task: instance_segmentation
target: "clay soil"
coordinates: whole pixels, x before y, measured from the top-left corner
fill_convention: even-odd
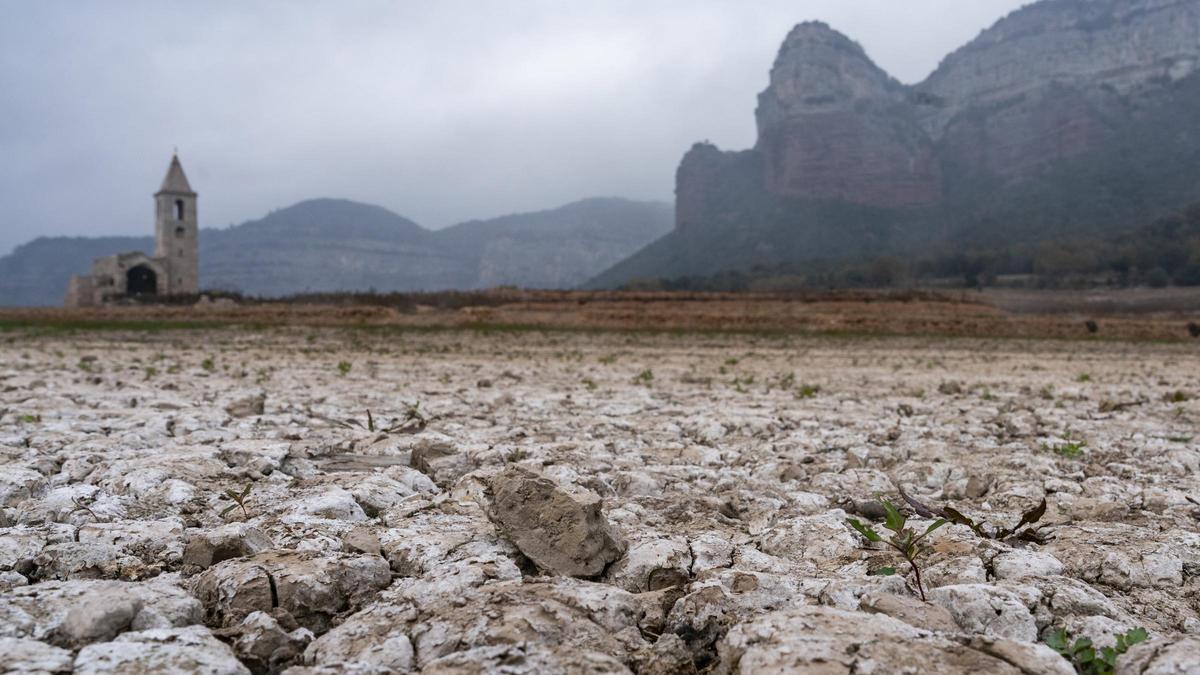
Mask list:
[[[1151,639],[1123,657],[1127,673],[1200,671],[1200,354],[1186,330],[1188,313],[1019,315],[984,304],[923,297],[694,297],[545,294],[456,309],[272,305],[6,312],[0,341],[0,644],[11,665],[48,672],[271,672],[600,673],[776,672],[1071,673],[1044,641],[1060,629],[1107,646],[1127,631],[1144,627]],[[522,522],[497,525],[489,515],[497,479],[514,464],[596,499],[621,548],[585,579],[552,574],[520,550]],[[851,516],[880,528],[881,498],[901,503],[901,487],[934,509],[950,505],[995,529],[1047,501],[1035,538],[995,540],[954,524],[936,530],[922,556],[923,586],[904,559],[850,530]],[[933,519],[906,508],[919,532]]]

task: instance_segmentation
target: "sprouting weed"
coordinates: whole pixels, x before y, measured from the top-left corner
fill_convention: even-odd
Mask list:
[[[231,489],[226,489],[223,494],[235,503],[228,506],[219,513],[222,518],[229,512],[236,508],[240,507],[245,517],[248,517],[248,512],[246,506],[246,502],[252,487],[252,483],[248,483],[240,493]]]
[[[633,378],[634,384],[639,384],[644,386],[648,386],[654,381],[654,373],[649,369],[645,369]]]
[[[821,392],[821,387],[813,385],[802,385],[796,389],[795,397],[798,399],[807,399],[816,397]]]
[[[1118,657],[1126,653],[1129,647],[1147,640],[1149,636],[1145,628],[1137,628],[1117,636],[1115,646],[1096,649],[1091,638],[1083,637],[1074,640],[1064,628],[1046,636],[1045,643],[1069,661],[1077,673],[1084,675],[1111,675],[1115,673]]]
[[[353,366],[351,362],[345,361],[339,361],[336,367],[338,371],[341,376],[345,376],[349,374]]]
[[[206,357],[201,363],[201,368],[205,371],[210,373],[215,371],[216,367],[214,359],[211,357]]]
[[[886,500],[881,500],[886,514],[884,527],[893,533],[889,538],[885,539],[872,528],[853,518],[848,519],[849,524],[862,536],[867,540],[874,543],[882,542],[899,552],[909,564],[914,575],[918,591],[922,601],[926,600],[923,584],[917,559],[930,549],[921,543],[933,532],[950,521],[943,519],[937,519],[920,534],[907,527],[907,520],[893,504]],[[876,571],[877,574],[889,569],[894,573],[894,568],[884,568]]]

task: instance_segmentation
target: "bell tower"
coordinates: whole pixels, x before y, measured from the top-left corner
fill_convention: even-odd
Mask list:
[[[156,210],[156,246],[155,257],[161,259],[166,263],[168,280],[159,287],[170,295],[198,293],[198,237],[197,194],[191,188],[177,155],[174,155],[159,191],[155,194]]]

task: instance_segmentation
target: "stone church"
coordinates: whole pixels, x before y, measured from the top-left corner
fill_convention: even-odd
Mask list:
[[[89,276],[73,276],[70,281],[65,304],[69,307],[85,307],[102,305],[126,298],[145,296],[193,295],[198,293],[198,239],[197,194],[191,188],[177,155],[172,159],[160,189],[155,195],[155,255],[151,257],[141,252],[122,253],[95,259]]]

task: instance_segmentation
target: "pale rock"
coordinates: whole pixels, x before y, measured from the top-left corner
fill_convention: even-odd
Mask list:
[[[742,622],[733,627],[718,646],[719,662],[715,672],[724,675],[732,674],[813,672],[818,673],[868,673],[945,674],[971,672],[1008,675],[1020,675],[1025,672],[1003,660],[938,637],[887,616],[845,611],[826,607],[801,607],[771,613]]]
[[[263,391],[230,401],[225,407],[225,411],[231,416],[237,418],[243,418],[253,416],[263,415],[265,411],[266,395]]]
[[[186,628],[158,629],[123,634],[114,641],[90,645],[82,649],[76,657],[74,667],[77,675],[168,672],[185,672],[200,675],[249,675],[249,671],[237,659],[230,647],[216,639],[207,628],[199,626],[191,626]]]
[[[1065,568],[1062,562],[1050,554],[1026,549],[1015,549],[997,554],[992,561],[992,567],[995,578],[1002,580],[1012,580],[1030,577],[1037,577],[1056,576],[1062,574]]]
[[[234,522],[190,535],[185,546],[182,559],[183,564],[206,568],[228,559],[248,556],[272,548],[272,543],[269,537],[257,527],[243,522]]]
[[[139,559],[128,554],[119,546],[103,543],[65,542],[46,546],[34,558],[37,578],[43,580],[133,579],[152,576],[152,572]]]
[[[707,570],[730,567],[733,561],[734,547],[728,536],[717,533],[704,533],[691,540],[689,545],[693,559],[691,572],[698,575]]]
[[[288,515],[284,517],[285,521],[298,522],[302,519],[302,515],[323,519],[356,522],[367,521],[368,517],[351,492],[341,488],[331,487],[320,493],[301,498],[289,504]]]
[[[51,581],[12,589],[0,596],[0,633],[8,637],[31,638],[76,648],[98,635],[103,637],[113,631],[179,627],[199,623],[203,617],[203,609],[197,601],[176,585],[173,575],[162,575],[148,582],[135,583],[115,581]]]
[[[865,612],[885,615],[914,627],[934,632],[953,633],[960,629],[950,612],[938,605],[924,602],[911,596],[892,593],[869,593],[861,597],[860,609]]]
[[[846,525],[846,514],[839,510],[834,510],[824,514],[781,519],[762,535],[760,546],[762,552],[792,561],[814,564],[822,568],[844,564],[858,558],[861,550],[860,537]]]
[[[37,471],[27,468],[10,464],[2,464],[0,468],[0,507],[13,507],[17,506],[26,500],[38,497],[46,491],[47,483],[44,476]]]
[[[287,631],[273,615],[258,610],[248,615],[235,629],[236,637],[233,642],[233,648],[238,658],[256,672],[279,672],[283,668],[299,660],[307,644],[313,640],[313,634],[306,629],[292,626]]]
[[[375,517],[400,503],[410,496],[423,492],[434,493],[438,490],[428,478],[412,469],[407,469],[424,479],[424,484],[417,488],[411,475],[406,483],[381,473],[372,474],[355,482],[350,491],[354,499],[368,517]]]
[[[1189,675],[1200,672],[1200,638],[1188,637],[1180,639],[1154,639],[1135,645],[1117,661],[1116,675]]]
[[[1034,642],[1038,636],[1037,626],[1029,609],[1017,593],[1008,589],[982,584],[966,584],[939,587],[928,592],[930,601],[947,609],[962,630],[970,633],[1025,642]]]
[[[606,575],[608,582],[633,593],[638,593],[682,586],[689,582],[692,556],[686,541],[676,538],[661,538],[638,541],[630,544],[623,557],[611,566]]]
[[[300,625],[320,635],[331,627],[334,617],[344,612],[360,608],[391,582],[391,574],[386,560],[377,556],[328,555],[310,551],[267,551],[245,558],[226,560],[207,569],[192,580],[192,593],[203,603],[210,625],[234,626],[254,611],[270,612],[276,606],[290,613]]]
[[[527,469],[511,465],[490,481],[491,500],[487,514],[505,536],[541,569],[565,576],[594,577],[603,573],[607,566],[619,558],[625,547],[601,511],[601,499],[594,494],[576,487],[564,487]]]
[[[6,637],[0,637],[0,666],[8,673],[68,673],[72,672],[74,657],[70,651],[37,640]]]

